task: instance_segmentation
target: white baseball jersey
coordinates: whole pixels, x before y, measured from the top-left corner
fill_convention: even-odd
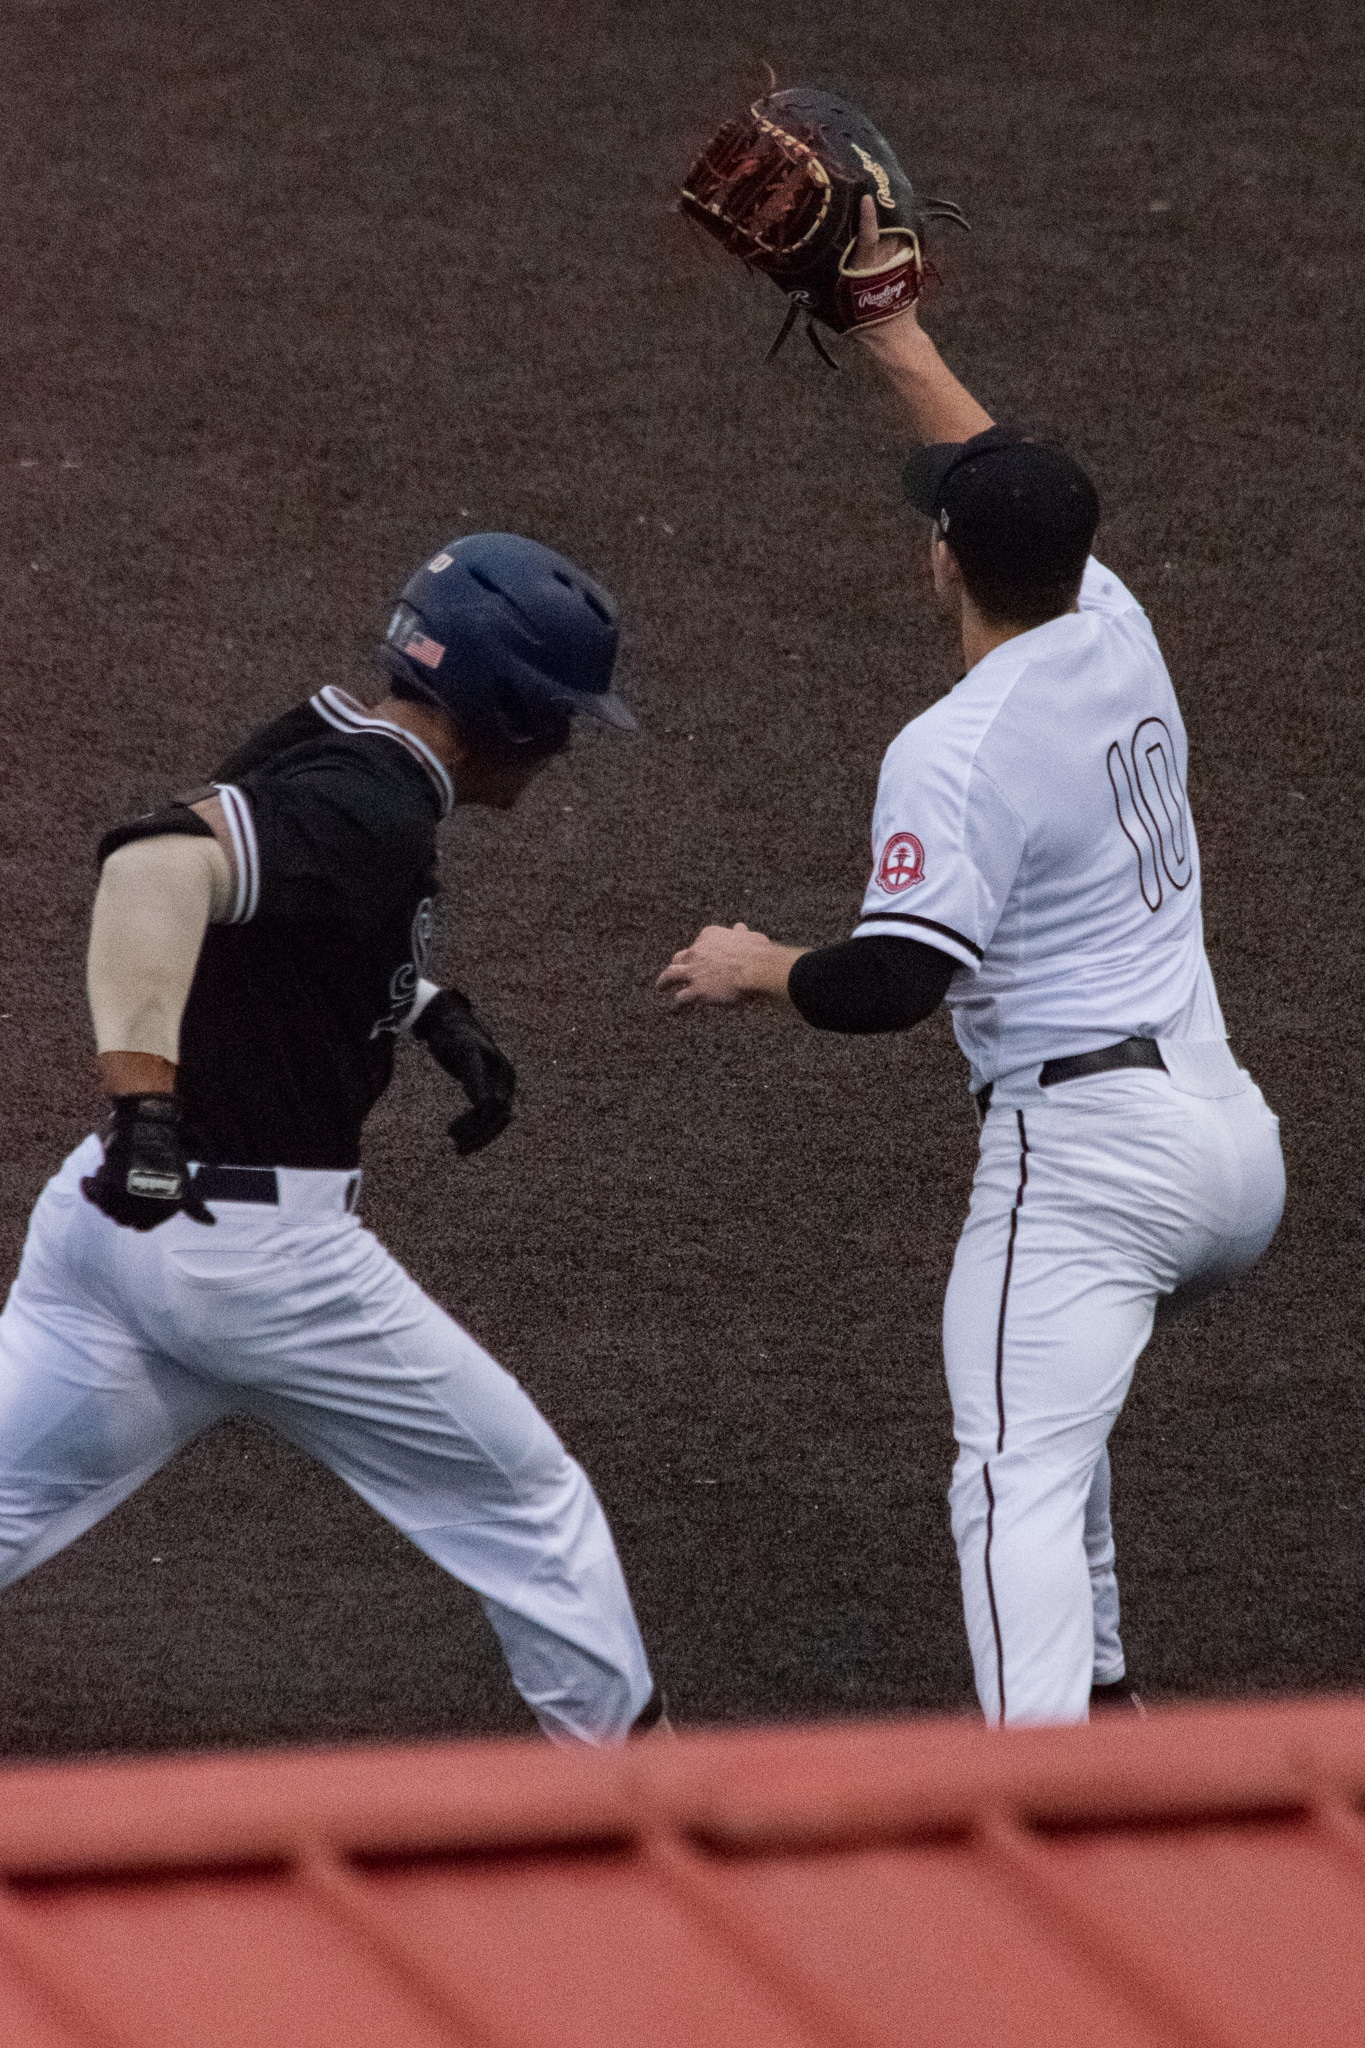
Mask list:
[[[1224,1040],[1225,1029],[1203,944],[1198,848],[1185,792],[1187,740],[1170,678],[1145,613],[1116,576],[1091,559],[1083,579],[1079,612],[1052,619],[996,648],[893,741],[883,763],[873,821],[873,870],[855,936],[890,933],[919,938],[961,962],[946,999],[976,1087],[1022,1068],[1138,1035],[1165,1040]]]

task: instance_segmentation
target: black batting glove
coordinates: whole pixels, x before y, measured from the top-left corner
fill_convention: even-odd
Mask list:
[[[449,1123],[449,1132],[461,1157],[483,1149],[501,1134],[511,1120],[516,1080],[515,1067],[498,1046],[467,1000],[459,991],[448,987],[431,998],[412,1027],[413,1035],[423,1041],[439,1064],[462,1086],[472,1106]]]
[[[182,1141],[180,1104],[174,1096],[159,1093],[113,1097],[112,1115],[103,1135],[104,1159],[98,1173],[81,1181],[83,1195],[117,1224],[148,1232],[182,1211],[197,1222],[212,1226],[216,1220],[194,1191]]]

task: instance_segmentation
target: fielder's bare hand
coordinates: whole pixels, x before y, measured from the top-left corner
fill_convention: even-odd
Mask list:
[[[657,988],[672,992],[674,1009],[696,1004],[732,1005],[747,999],[767,997],[786,999],[789,969],[804,949],[782,946],[741,922],[729,927],[713,925],[703,928],[691,945],[679,951],[657,979]]]

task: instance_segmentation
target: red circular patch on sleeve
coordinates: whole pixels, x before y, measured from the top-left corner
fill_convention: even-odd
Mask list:
[[[900,832],[891,836],[882,852],[877,871],[877,883],[882,890],[894,894],[924,879],[924,849],[917,837],[910,832]]]

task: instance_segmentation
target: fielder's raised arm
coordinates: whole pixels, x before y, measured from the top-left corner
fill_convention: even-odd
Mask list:
[[[919,323],[917,301],[913,301],[891,319],[856,329],[856,337],[875,361],[903,403],[918,440],[932,444],[961,443],[992,426],[992,418],[951,371]],[[872,198],[863,196],[854,266],[873,270],[883,240]]]

